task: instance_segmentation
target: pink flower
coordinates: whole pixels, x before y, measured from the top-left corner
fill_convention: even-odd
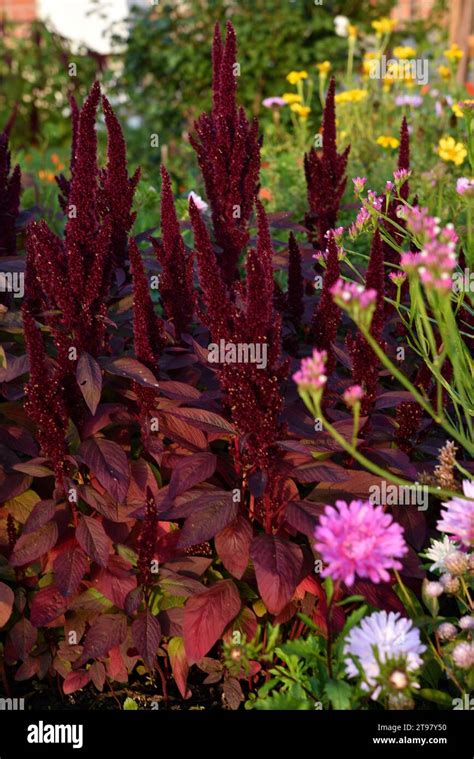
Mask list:
[[[262,102],[263,106],[267,108],[278,107],[282,107],[287,105],[287,102],[283,98],[277,96],[265,98]]]
[[[314,349],[312,356],[302,359],[299,371],[293,375],[293,379],[301,389],[308,389],[321,390],[325,385],[327,381],[326,370],[327,352]]]
[[[457,540],[469,548],[474,542],[474,500],[465,500],[461,497],[456,497],[442,505],[445,507],[441,512],[441,519],[437,524],[437,530],[451,535]],[[474,481],[465,480],[463,483],[463,494],[469,498],[474,499]]]
[[[401,569],[400,561],[395,560],[408,552],[403,536],[403,529],[399,524],[393,521],[391,515],[384,513],[382,506],[374,506],[371,502],[355,500],[349,504],[339,499],[334,507],[326,505],[325,514],[321,516],[315,531],[316,542],[315,546],[328,566],[322,571],[322,576],[330,576],[335,580],[343,580],[347,586],[353,585],[356,575],[362,578],[368,578],[375,583],[390,580],[388,569]]]
[[[364,188],[365,185],[367,181],[367,177],[356,177],[352,179],[354,186],[354,190],[356,194],[360,194]]]
[[[415,271],[426,288],[441,291],[446,291],[452,288],[452,271],[456,268],[457,258],[455,249],[458,237],[451,223],[442,228],[439,225],[439,219],[429,215],[427,209],[418,206],[409,210],[406,215],[407,227],[414,236],[421,251],[415,253],[411,252],[403,253],[401,257],[401,265],[406,271]]]
[[[398,286],[401,286],[406,280],[406,273],[405,273],[401,271],[398,271],[394,272],[390,272],[389,277],[394,284]]]
[[[344,401],[349,408],[355,407],[356,403],[360,402],[364,395],[364,391],[360,385],[352,385],[345,390],[343,396]]]
[[[466,177],[462,177],[457,180],[456,186],[456,190],[459,195],[470,197],[474,195],[474,179],[470,179]]]
[[[188,200],[193,199],[194,203],[199,211],[204,212],[209,208],[208,204],[196,193],[194,191],[190,191],[188,195]]]

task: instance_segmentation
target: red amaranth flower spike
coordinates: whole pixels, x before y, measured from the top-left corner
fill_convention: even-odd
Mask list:
[[[388,219],[384,223],[385,227],[388,233],[395,243],[400,246],[403,240],[403,236],[395,229],[394,224],[405,229],[406,225],[405,220],[397,217],[397,209],[401,202],[394,199],[388,204],[387,215]],[[404,115],[402,122],[400,132],[400,143],[398,157],[397,167],[399,171],[410,172],[410,141],[407,121]],[[383,251],[383,256],[386,263],[399,265],[400,261],[400,254],[389,243],[384,240],[382,245]],[[391,299],[395,298],[396,290],[396,286],[390,279],[388,275],[394,270],[391,266],[387,266],[386,277],[386,290]],[[400,197],[406,201],[409,195],[409,183],[407,179],[402,185],[400,189]],[[402,285],[402,293],[407,293],[407,284]],[[387,304],[385,308],[389,312],[392,307]],[[417,206],[416,201],[412,205]]]
[[[73,175],[76,157],[78,128],[79,122],[79,108],[76,99],[71,95],[69,99],[71,114],[71,127],[72,133],[70,157],[70,163],[69,167],[71,176]],[[58,200],[62,209],[65,214],[67,213],[67,207],[70,188],[70,180],[67,179],[63,173],[54,177],[60,191]]]
[[[120,124],[107,98],[103,95],[102,104],[108,136],[107,147],[107,166],[100,174],[100,198],[103,205],[101,216],[105,218],[110,218],[112,230],[112,250],[115,266],[123,267],[126,255],[128,235],[134,223],[136,216],[132,211],[133,200],[136,188],[139,181],[141,172],[139,168],[129,178],[127,167],[126,145]]]
[[[400,141],[398,157],[398,165],[397,167],[399,171],[410,171],[410,141],[407,121],[404,115],[402,122],[400,133]],[[400,196],[405,200],[407,200],[409,195],[409,181],[405,181],[400,189]]]
[[[11,158],[9,148],[7,132],[3,132],[0,136],[0,258],[15,255],[16,251],[16,234],[15,229],[16,221],[19,215],[19,211],[21,188],[21,172],[18,164],[11,171]]]
[[[36,424],[36,432],[42,451],[52,462],[57,480],[61,480],[64,470],[67,451],[65,439],[68,423],[68,419],[62,395],[63,391],[57,372],[49,367],[49,360],[46,354],[41,334],[27,308],[23,308],[23,318],[25,342],[29,361],[29,380],[25,388],[25,409],[27,413]]]
[[[345,189],[347,179],[345,173],[350,149],[349,145],[343,153],[337,153],[336,130],[335,93],[336,82],[332,77],[327,94],[323,117],[323,147],[321,156],[313,147],[304,157],[304,164],[309,208],[309,212],[306,216],[306,225],[309,229],[312,242],[316,248],[324,249],[326,244],[325,236],[328,231],[336,227],[337,218],[340,202]]]
[[[162,181],[161,202],[161,240],[150,238],[162,269],[159,288],[161,300],[167,316],[172,322],[174,326],[177,340],[180,340],[182,333],[187,331],[192,320],[194,311],[195,295],[193,284],[193,258],[192,254],[187,255],[185,249],[175,208],[170,178],[166,168],[162,165],[161,170]]]
[[[152,371],[156,371],[160,355],[165,343],[163,321],[156,315],[150,295],[149,286],[140,252],[135,240],[131,238],[129,244],[129,253],[133,284],[133,320],[135,355],[139,361],[149,367]]]
[[[190,142],[196,152],[205,183],[207,198],[210,204],[215,242],[221,250],[219,260],[226,284],[230,287],[238,277],[238,264],[240,256],[248,243],[249,235],[248,226],[258,188],[261,140],[258,135],[258,124],[256,120],[249,122],[243,109],[236,106],[236,42],[234,27],[228,21],[226,42],[223,46],[218,24],[215,29],[213,51],[213,106],[210,114],[202,114],[195,124],[195,135],[190,137]]]
[[[150,488],[147,486],[147,492],[145,517],[142,523],[140,534],[138,538],[138,558],[137,565],[139,577],[139,582],[143,585],[147,603],[151,586],[153,582],[152,563],[155,555],[157,543],[157,534],[158,518],[156,505]]]
[[[313,315],[312,328],[315,346],[320,350],[327,351],[327,373],[331,374],[335,366],[335,358],[332,346],[337,336],[337,331],[341,316],[340,308],[334,302],[331,291],[341,275],[338,257],[338,246],[333,231],[330,231],[328,241],[326,257],[326,267],[320,299]]]
[[[296,329],[300,326],[304,311],[304,303],[303,299],[304,293],[304,285],[302,273],[301,256],[298,244],[293,233],[294,232],[290,232],[289,239],[288,253],[289,257],[288,268],[288,290],[287,297],[288,311],[291,319]]]

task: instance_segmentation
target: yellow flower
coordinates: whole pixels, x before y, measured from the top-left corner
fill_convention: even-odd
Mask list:
[[[406,59],[414,58],[416,54],[416,50],[412,47],[408,46],[396,46],[393,51],[394,56],[399,59],[408,60]]]
[[[444,65],[440,65],[437,70],[439,75],[444,79],[448,79],[451,77],[452,71],[449,67]]]
[[[331,63],[327,60],[321,63],[317,63],[316,66],[320,74],[327,74],[331,69]]]
[[[459,60],[463,57],[464,53],[461,49],[456,43],[452,43],[449,49],[444,51],[444,55],[448,60],[452,61]]]
[[[342,130],[339,134],[339,139],[342,141],[344,141],[348,134],[346,130]]]
[[[293,93],[284,93],[282,97],[288,104],[299,103],[300,103],[302,99],[300,95]]]
[[[451,161],[458,166],[463,163],[467,155],[467,149],[462,143],[458,142],[451,136],[445,136],[440,139],[438,149],[437,151],[441,159],[445,161]]]
[[[354,90],[349,90],[339,93],[335,96],[335,100],[336,104],[354,103],[359,102],[367,97],[369,91],[362,89],[352,89]]]
[[[286,78],[289,83],[294,85],[298,83],[300,80],[305,79],[309,76],[308,75],[307,71],[303,70],[304,71],[292,71],[288,74]]]
[[[462,107],[459,103],[454,103],[452,106],[452,110],[458,119],[459,118],[463,118],[464,116],[464,111]],[[468,99],[464,101],[463,100],[463,104],[474,104],[474,99]]]
[[[301,117],[306,119],[311,110],[311,108],[307,106],[303,106],[297,103],[294,104],[290,106],[292,111],[297,114]]]
[[[350,24],[349,23],[348,30],[348,36],[351,40],[356,38],[358,33],[358,29],[356,25]]]
[[[389,148],[396,149],[399,145],[399,140],[391,136],[383,135],[377,138],[376,142],[384,148]]]
[[[372,22],[372,28],[379,34],[389,34],[395,29],[396,23],[394,20],[387,17],[383,17],[379,19]]]
[[[55,181],[55,177],[54,172],[43,170],[39,170],[38,173],[40,180],[45,181],[51,183]]]

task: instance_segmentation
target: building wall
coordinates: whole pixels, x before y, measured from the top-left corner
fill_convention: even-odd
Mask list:
[[[6,16],[9,19],[19,22],[29,22],[35,19],[37,15],[37,5],[36,0],[0,0],[0,17]]]

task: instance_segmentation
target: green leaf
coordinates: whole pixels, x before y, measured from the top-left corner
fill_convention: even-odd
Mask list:
[[[417,692],[413,695],[426,699],[428,701],[433,702],[446,707],[452,708],[452,697],[448,694],[444,692],[438,690],[432,689],[422,689]]]
[[[259,698],[255,704],[255,709],[260,710],[313,710],[314,702],[309,698],[300,685],[295,684],[288,690],[284,692],[274,692],[268,697],[264,699]]]
[[[123,707],[123,710],[139,710],[139,707],[135,700],[129,697],[128,696],[125,700]]]
[[[351,701],[352,689],[349,684],[343,681],[330,680],[326,683],[325,692],[335,710],[349,710],[351,707]]]

